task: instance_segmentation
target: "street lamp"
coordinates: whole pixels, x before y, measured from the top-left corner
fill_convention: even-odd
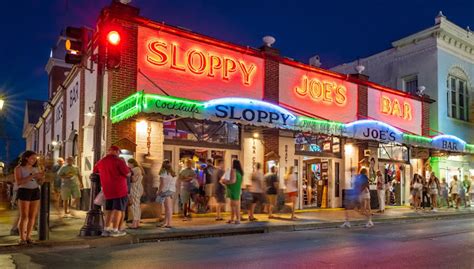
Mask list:
[[[1,96],[0,98],[0,111],[4,109],[3,108],[5,101]]]

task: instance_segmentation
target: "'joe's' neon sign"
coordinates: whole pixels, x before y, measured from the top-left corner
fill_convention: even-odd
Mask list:
[[[146,60],[151,64],[157,66],[166,66],[173,70],[181,72],[190,73],[196,75],[205,75],[212,78],[217,76],[226,81],[230,80],[233,74],[240,73],[244,85],[248,86],[252,84],[252,77],[257,73],[257,68],[255,64],[251,63],[249,64],[230,56],[215,54],[211,52],[205,51],[195,48],[188,49],[183,53],[183,49],[177,43],[160,40],[153,40],[148,42]]]
[[[347,101],[347,91],[346,87],[337,83],[333,81],[320,80],[315,78],[310,79],[306,76],[302,76],[301,85],[294,88],[296,94],[301,97],[309,96],[313,100],[317,102],[322,102],[330,104],[334,103],[339,106],[344,106]]]

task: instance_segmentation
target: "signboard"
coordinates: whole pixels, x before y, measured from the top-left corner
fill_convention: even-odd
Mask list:
[[[349,122],[357,120],[357,88],[356,84],[337,79],[314,72],[283,64],[279,65],[279,83],[280,87],[279,96],[280,105],[301,112],[302,114],[313,115],[333,121],[345,122]]]
[[[403,133],[395,128],[385,123],[373,120],[360,120],[345,125],[343,132],[344,136],[358,139],[367,140],[372,140],[381,142],[386,143],[395,142],[402,143],[403,139]]]
[[[466,142],[459,138],[451,135],[438,135],[432,139],[432,143],[431,143],[434,148],[447,151],[461,151],[461,152],[465,150]]]
[[[177,97],[204,101],[217,98],[236,96],[257,99],[262,99],[263,93],[264,69],[264,60],[258,57],[213,45],[200,41],[193,40],[163,31],[158,31],[143,27],[138,28],[138,67],[137,90],[142,90],[148,93],[164,94],[159,88]]]
[[[421,135],[422,131],[422,105],[421,101],[416,100],[398,95],[370,88],[368,90],[368,117],[377,120],[387,123],[400,129]]]

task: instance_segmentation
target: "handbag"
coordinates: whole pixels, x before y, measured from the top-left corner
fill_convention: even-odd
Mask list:
[[[103,193],[103,191],[100,191],[97,195],[94,200],[94,204],[98,206],[104,206],[105,204],[105,197]]]

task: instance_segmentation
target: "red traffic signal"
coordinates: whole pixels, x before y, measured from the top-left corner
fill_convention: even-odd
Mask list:
[[[121,37],[118,31],[114,30],[111,30],[107,32],[106,39],[106,46],[107,52],[106,65],[108,69],[116,69],[120,67],[121,59]]]

